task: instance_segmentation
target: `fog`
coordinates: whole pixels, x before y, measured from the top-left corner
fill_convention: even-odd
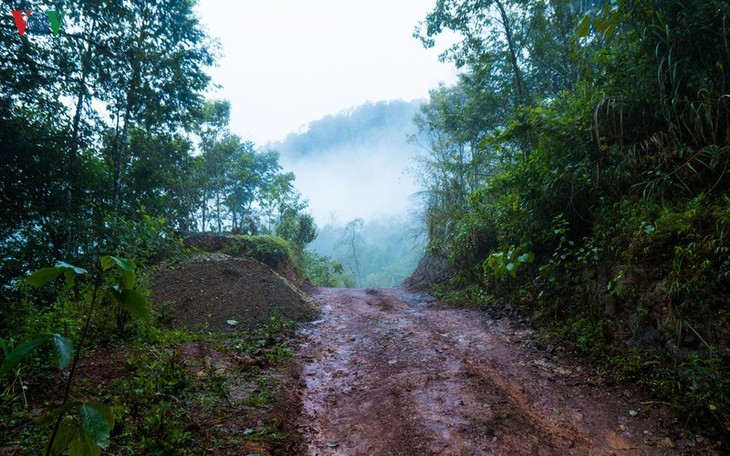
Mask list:
[[[408,143],[407,136],[416,132],[412,120],[421,102],[417,100],[409,102],[397,101],[363,105],[342,113],[329,116],[312,123],[304,133],[290,135],[283,143],[270,145],[281,152],[281,162],[285,169],[296,174],[295,186],[309,202],[310,210],[318,225],[333,224],[343,224],[355,218],[370,219],[411,213],[414,207],[412,195],[418,191],[418,186],[412,173],[408,172],[413,163],[412,158],[417,152],[416,147]]]
[[[308,248],[341,263],[357,287],[387,287],[397,285],[411,273],[423,251],[422,239],[418,239],[419,223],[413,196],[419,189],[415,177],[409,170],[418,151],[407,139],[417,130],[412,121],[421,104],[421,100],[367,103],[337,114],[330,115],[310,123],[304,132],[289,135],[282,143],[268,145],[281,153],[281,162],[285,170],[296,174],[295,186],[309,203],[309,209],[318,226],[318,237]],[[344,226],[356,219],[362,220],[352,232]]]
[[[355,218],[372,219],[376,217],[407,213],[413,206],[409,198],[418,188],[411,174],[404,172],[410,163],[411,148],[405,143],[397,149],[393,146],[381,145],[368,147],[335,149],[326,151],[316,157],[295,159],[283,157],[282,163],[286,170],[293,171],[297,177],[295,184],[308,201],[311,212],[318,224],[335,223],[344,223]]]

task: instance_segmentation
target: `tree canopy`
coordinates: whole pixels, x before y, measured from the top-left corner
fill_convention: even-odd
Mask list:
[[[0,28],[0,44],[6,57],[0,63],[0,177],[3,199],[0,209],[0,253],[3,257],[1,274],[5,283],[35,267],[60,259],[75,261],[133,250],[151,259],[176,233],[203,230],[235,230],[251,234],[276,232],[280,224],[282,232],[303,244],[312,236],[304,211],[306,206],[293,187],[294,176],[281,170],[276,151],[262,151],[228,130],[230,104],[223,100],[206,100],[203,95],[211,81],[206,71],[217,59],[217,45],[208,38],[194,13],[194,0],[103,2],[77,0],[57,2],[52,7],[65,14],[57,34],[40,31],[32,26],[21,36],[10,15],[3,15],[5,25]],[[148,248],[137,249],[143,241]]]

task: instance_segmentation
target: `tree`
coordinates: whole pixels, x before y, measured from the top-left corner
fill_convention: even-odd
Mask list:
[[[362,277],[360,269],[360,262],[358,258],[358,245],[362,242],[361,233],[360,233],[364,223],[363,219],[357,217],[346,224],[343,236],[339,242],[342,245],[346,246],[350,249],[353,272],[356,280],[356,287],[362,287]]]
[[[202,69],[212,63],[214,55],[193,13],[194,2],[186,0],[143,2],[62,1],[53,4],[66,14],[59,36],[45,36],[29,33],[21,37],[12,26],[0,29],[0,41],[9,58],[0,63],[0,139],[4,153],[0,163],[0,175],[4,194],[13,201],[3,205],[4,217],[0,234],[0,250],[18,267],[27,261],[37,262],[63,258],[75,261],[78,257],[92,255],[108,232],[108,218],[111,213],[119,222],[139,216],[139,204],[151,204],[155,213],[170,218],[162,204],[152,204],[152,195],[172,198],[173,185],[142,190],[150,181],[144,178],[141,166],[184,165],[186,147],[177,135],[189,125],[191,113],[197,112],[209,79]],[[172,147],[169,155],[152,145],[158,140]],[[162,161],[156,163],[144,156],[148,151]],[[146,149],[131,149],[132,142]]]
[[[112,189],[113,207],[118,208],[120,200],[124,170],[129,160],[128,135],[131,127],[138,125],[147,130],[154,130],[161,125],[169,131],[190,125],[193,119],[191,114],[198,109],[202,101],[200,94],[208,85],[210,78],[203,70],[204,66],[212,64],[213,59],[193,11],[194,0],[176,0],[172,2],[134,0],[118,19],[116,33],[106,42],[109,60],[105,62],[101,80],[102,98],[108,105],[113,121],[109,134],[107,154],[112,172]]]
[[[286,207],[281,212],[280,220],[276,227],[276,234],[290,242],[300,249],[304,249],[305,246],[313,241],[317,237],[316,225],[312,216],[306,213],[302,213],[298,210],[292,207]]]

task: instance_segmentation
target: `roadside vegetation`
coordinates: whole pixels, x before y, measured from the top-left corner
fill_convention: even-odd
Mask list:
[[[439,1],[416,33],[427,47],[444,29],[453,31],[462,39],[443,55],[464,70],[458,85],[436,89],[416,119],[420,140],[428,151],[421,159],[428,252],[447,265],[447,279],[440,287],[451,300],[495,308],[515,308],[533,317],[536,324],[549,326],[557,339],[569,344],[576,353],[594,358],[606,376],[647,387],[659,401],[669,403],[687,423],[722,435],[730,431],[730,335],[728,323],[730,296],[730,169],[730,61],[728,27],[730,8],[724,1],[666,2],[623,0],[607,2]]]
[[[535,324],[549,327],[554,337],[579,354],[592,357],[608,377],[643,386],[678,412],[687,424],[725,436],[730,430],[730,293],[730,75],[729,5],[723,1],[473,1],[439,0],[415,33],[429,47],[447,29],[461,37],[444,55],[464,71],[457,85],[436,89],[416,119],[419,134],[413,138],[428,150],[420,159],[429,256],[447,267],[441,289],[451,300],[493,308],[518,310],[533,317]]]
[[[11,22],[0,28],[0,47],[5,57],[0,64],[0,432],[4,454],[100,454],[102,448],[117,454],[199,454],[213,447],[222,453],[265,453],[289,444],[284,415],[277,415],[283,365],[291,354],[291,324],[279,316],[252,330],[214,333],[165,326],[165,304],[151,301],[148,289],[156,268],[185,260],[196,250],[182,242],[192,232],[233,232],[237,237],[227,254],[254,258],[277,269],[286,263],[294,275],[303,274],[302,249],[316,236],[316,228],[293,184],[295,175],[282,171],[277,151],[263,150],[228,130],[230,103],[203,98],[211,80],[205,68],[215,63],[217,49],[197,21],[194,1],[184,0],[174,4],[142,1],[119,2],[60,1],[52,6],[66,13],[64,27],[58,35],[27,33],[21,36]]]
[[[123,268],[121,280],[132,288],[122,288],[116,280],[74,278],[73,274],[86,275],[80,268],[59,267],[72,281],[50,280],[48,286],[55,289],[54,306],[40,311],[36,309],[14,333],[18,343],[3,341],[5,356],[1,369],[3,384],[0,409],[3,423],[0,434],[5,450],[15,454],[62,454],[68,450],[73,455],[99,454],[102,448],[117,454],[196,454],[213,449],[221,454],[257,453],[262,454],[285,454],[300,444],[290,426],[298,412],[296,398],[290,397],[286,368],[293,353],[295,323],[273,315],[266,324],[250,331],[212,332],[171,328],[156,324],[161,315],[143,296],[147,293],[132,272],[133,265],[128,260],[106,257],[100,269],[108,269],[112,260]],[[36,294],[26,287],[40,284],[50,276],[42,270],[30,277],[23,288],[29,298]]]

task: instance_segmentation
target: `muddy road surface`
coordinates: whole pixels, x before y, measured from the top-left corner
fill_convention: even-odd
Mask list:
[[[303,413],[301,423],[310,455],[571,455],[678,454],[673,442],[662,430],[663,412],[620,390],[597,385],[581,366],[568,365],[543,351],[527,347],[524,341],[529,338],[529,330],[516,330],[504,321],[493,321],[481,311],[443,307],[426,294],[414,293],[401,288],[364,290],[316,288],[311,295],[322,305],[323,317],[311,327],[300,357],[303,366]]]

